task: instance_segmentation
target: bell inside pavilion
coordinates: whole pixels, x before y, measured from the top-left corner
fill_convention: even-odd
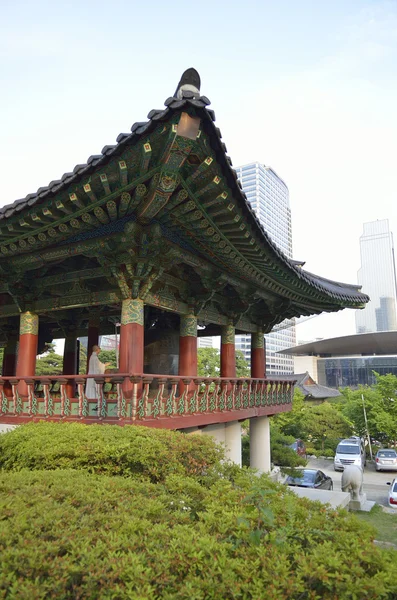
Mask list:
[[[20,423],[40,419],[135,424],[186,430],[208,428],[219,440],[237,439],[239,422],[250,417],[253,432],[262,428],[266,435],[269,415],[291,409],[293,382],[267,379],[265,371],[264,335],[284,319],[364,306],[368,299],[357,286],[339,283],[306,272],[298,262],[288,259],[269,237],[249,205],[233,169],[207,97],[201,95],[199,74],[190,68],[183,75],[173,96],[168,98],[163,109],[150,111],[146,122],[135,123],[129,133],[120,133],[117,141],[50,184],[0,210],[0,341],[4,349],[3,371],[0,380],[0,423]],[[88,335],[88,354],[101,335],[113,334],[116,322],[120,323],[119,371],[94,377],[98,392],[95,400],[85,397],[86,375],[77,375],[77,338]],[[197,336],[221,335],[221,369],[219,378],[197,377]],[[45,377],[35,376],[36,357],[50,341],[65,338],[63,376]],[[251,333],[251,378],[236,378],[234,337],[239,333]]]

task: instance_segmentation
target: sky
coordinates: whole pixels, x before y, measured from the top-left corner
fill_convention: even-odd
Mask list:
[[[234,166],[256,161],[272,166],[289,187],[292,216],[294,258],[306,261],[305,270],[342,282],[356,283],[360,264],[359,243],[363,222],[388,218],[391,230],[397,235],[397,1],[334,0],[222,1],[181,2],[94,1],[57,3],[38,0],[25,2],[0,0],[0,206],[7,205],[58,178],[115,140],[119,132],[128,132],[133,122],[145,120],[151,108],[162,108],[165,99],[174,93],[182,72],[192,65],[201,75],[201,92],[209,98]],[[339,313],[317,317],[297,326],[297,338],[303,340],[355,333],[354,311],[346,310]]]

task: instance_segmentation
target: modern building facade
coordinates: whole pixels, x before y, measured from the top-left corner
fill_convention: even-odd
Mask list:
[[[204,337],[198,337],[198,348],[212,348],[213,346],[213,341],[212,337],[202,336]]]
[[[310,374],[315,373],[319,385],[332,388],[349,387],[355,388],[361,385],[373,385],[376,381],[375,373],[382,375],[390,374],[397,375],[397,331],[387,331],[352,335],[313,341],[282,351],[288,355],[294,356],[296,367],[306,367]]]
[[[292,259],[292,239],[291,212],[289,202],[289,190],[285,183],[272,168],[256,162],[235,168],[249,203],[272,240],[288,258]],[[280,351],[295,344],[296,338],[294,320],[288,319],[278,326],[277,330],[266,336],[266,370],[268,374],[274,374],[293,373],[294,369],[293,359],[285,355],[276,354]],[[250,350],[251,346],[250,335],[241,335],[236,337],[236,348],[243,352],[248,362],[250,361]]]
[[[396,301],[396,275],[393,236],[389,229],[389,221],[385,219],[363,224],[363,233],[360,239],[361,266],[358,272],[358,282],[362,287],[363,291],[370,296],[370,300],[365,309],[356,311],[356,333],[364,333],[397,330]]]

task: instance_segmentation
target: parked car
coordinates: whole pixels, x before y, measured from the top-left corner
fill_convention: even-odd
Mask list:
[[[356,437],[341,440],[337,447],[334,459],[334,467],[335,471],[343,471],[346,465],[359,465],[363,470],[366,463],[366,456],[364,444],[360,438]]]
[[[312,469],[294,469],[293,475],[288,476],[284,483],[290,486],[296,486],[308,488],[318,489],[333,490],[333,480],[321,471]]]
[[[377,452],[375,459],[375,463],[376,471],[390,470],[397,471],[397,451],[393,449],[382,449]]]
[[[387,482],[387,485],[390,485],[389,493],[388,498],[388,503],[390,507],[397,509],[397,478],[396,478],[391,482]]]
[[[304,443],[301,439],[298,439],[288,447],[292,448],[299,456],[307,457],[306,456],[306,447]]]

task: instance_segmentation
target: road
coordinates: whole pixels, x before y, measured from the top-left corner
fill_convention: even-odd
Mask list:
[[[384,506],[387,506],[387,498],[389,486],[385,483],[390,481],[397,476],[397,472],[387,471],[376,472],[374,463],[367,462],[364,473],[363,489],[367,496],[367,500],[374,501]],[[311,458],[308,462],[307,468],[319,469],[332,478],[335,491],[341,491],[341,478],[342,472],[335,472],[333,465],[333,460]]]

